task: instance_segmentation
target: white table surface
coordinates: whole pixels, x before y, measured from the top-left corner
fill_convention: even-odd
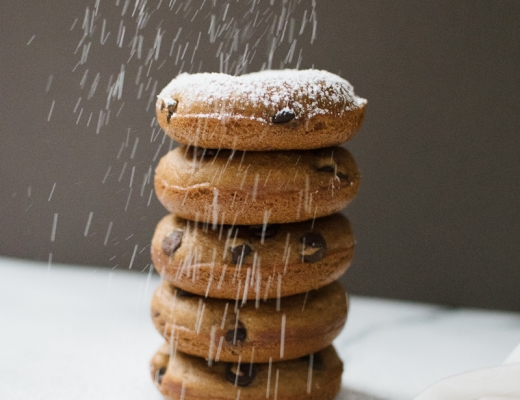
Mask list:
[[[41,399],[63,400],[104,399],[162,399],[150,380],[148,370],[149,360],[162,341],[152,324],[149,311],[151,296],[160,279],[151,274],[58,265],[0,258],[0,399],[18,400]],[[334,343],[345,363],[344,386],[338,400],[368,399],[363,393],[389,399],[410,399],[438,379],[469,370],[500,364],[520,340],[520,314],[466,309],[449,309],[428,305],[353,296],[351,302],[350,313],[346,328]]]

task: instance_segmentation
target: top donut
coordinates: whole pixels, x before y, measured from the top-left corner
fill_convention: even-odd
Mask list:
[[[159,124],[170,137],[181,143],[198,147],[261,151],[268,150],[311,149],[339,145],[354,135],[361,127],[367,102],[354,94],[353,86],[341,77],[326,71],[314,70],[268,70],[239,76],[216,73],[181,74],[171,81],[159,94],[156,107]]]

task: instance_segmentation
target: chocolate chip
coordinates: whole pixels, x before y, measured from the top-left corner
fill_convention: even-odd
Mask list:
[[[278,230],[278,225],[251,225],[253,226],[249,226],[249,232],[254,236],[262,238],[269,238],[275,236]]]
[[[250,254],[252,250],[250,246],[246,244],[243,244],[238,246],[231,249],[233,263],[237,264],[241,264],[246,256]]]
[[[197,297],[197,295],[187,291],[183,290],[179,288],[176,288],[176,295],[179,297],[191,298],[192,297]]]
[[[272,118],[272,122],[275,124],[286,123],[296,118],[296,115],[294,111],[286,108],[282,110],[277,112]]]
[[[317,262],[321,260],[325,256],[326,248],[326,242],[324,238],[320,233],[314,232],[309,232],[300,237],[300,242],[303,243],[302,257],[303,261],[308,262]]]
[[[173,231],[169,233],[168,233],[166,237],[163,239],[162,244],[162,249],[165,254],[169,256],[175,253],[176,250],[180,247],[182,240],[183,232],[181,231]]]
[[[237,327],[236,329],[232,329],[227,331],[225,337],[226,342],[231,343],[229,344],[236,345],[238,341],[239,342],[244,342],[247,336],[247,332],[244,326],[239,322]]]
[[[164,365],[163,367],[156,371],[156,381],[160,386],[162,383],[162,381],[167,369]]]
[[[310,364],[311,362],[311,355],[312,357],[312,369],[315,370],[323,370],[324,366],[322,357],[318,353],[314,353],[314,354],[304,356],[300,358],[300,359],[305,361]]]
[[[348,173],[344,173],[337,170],[337,165],[334,160],[330,161],[334,164],[328,164],[319,166],[316,170],[316,171],[321,172],[334,173],[336,177],[347,181],[350,182]]]
[[[228,363],[226,367],[226,374],[225,376],[228,381],[232,383],[236,386],[244,387],[250,385],[253,381],[256,375],[256,369],[254,364],[238,364]]]
[[[178,102],[178,101],[173,99],[168,101],[167,101],[165,105],[166,105],[168,112],[167,118],[167,122],[170,123],[171,118],[173,114],[174,113],[175,113],[177,108]]]
[[[316,248],[326,248],[326,243],[324,238],[320,233],[316,232],[307,232],[300,238],[300,242],[305,244],[303,245],[307,246],[310,246]]]
[[[320,167],[316,170],[319,172],[335,173],[335,169],[333,165],[325,165]]]
[[[338,171],[336,175],[341,179],[345,179],[344,180],[350,181],[348,173],[344,174],[344,173]]]
[[[337,173],[337,161],[334,157],[334,148],[324,148],[326,149],[321,149],[314,154],[316,154],[315,165],[317,172]]]

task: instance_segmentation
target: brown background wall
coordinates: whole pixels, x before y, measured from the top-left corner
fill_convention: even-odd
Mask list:
[[[359,164],[363,178],[360,194],[346,212],[353,224],[359,245],[354,264],[344,280],[351,293],[448,304],[520,310],[519,292],[520,284],[520,165],[519,156],[520,101],[520,3],[516,1],[318,1],[316,39],[312,45],[312,1],[303,1],[289,16],[295,18],[296,55],[287,65],[294,68],[301,48],[301,68],[314,67],[335,72],[348,79],[369,102],[365,126],[348,145]],[[211,43],[208,36],[211,14],[222,17],[225,2],[177,2],[171,11],[167,0],[147,5],[150,15],[145,29],[143,58],[154,43],[158,25],[164,32],[159,55],[150,68],[144,59],[130,58],[128,43],[135,31],[134,0],[123,17],[124,0],[101,0],[95,22],[87,61],[78,65],[83,47],[74,53],[83,33],[81,27],[87,6],[94,11],[96,1],[15,1],[0,3],[0,133],[0,254],[47,261],[74,263],[142,271],[149,265],[149,243],[156,222],[165,212],[153,196],[149,204],[150,187],[146,175],[170,145],[153,123],[153,104],[148,108],[149,99],[179,71],[182,61],[175,64],[177,49],[189,43],[183,70],[219,71],[219,60],[215,55],[219,42]],[[254,7],[272,12],[241,41],[229,61],[237,60],[247,41],[253,44],[281,10],[280,0],[273,6],[262,0]],[[110,74],[115,79],[125,64],[125,82],[121,98],[111,101],[109,122],[98,130],[99,110],[105,111]],[[251,4],[230,2],[227,18],[244,30],[252,16],[246,14]],[[247,70],[257,70],[267,60],[269,32],[265,33]],[[279,67],[290,47],[286,42],[274,54],[273,67]],[[122,47],[116,45],[120,20],[126,28]],[[302,35],[298,36],[304,9],[309,20]],[[179,27],[183,28],[170,58],[168,52]],[[99,71],[99,86],[90,100],[88,95]],[[136,78],[142,64],[142,98]],[[100,39],[104,19],[107,42],[101,46]],[[192,54],[200,31],[201,37],[196,53]],[[194,3],[205,4],[198,13]],[[82,89],[82,76],[89,69]],[[51,240],[56,219],[55,238]]]

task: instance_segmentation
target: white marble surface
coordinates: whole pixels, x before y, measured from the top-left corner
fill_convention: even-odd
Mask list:
[[[162,340],[153,327],[149,314],[150,299],[159,278],[147,274],[53,265],[0,258],[0,399],[50,399],[54,400],[113,399],[162,399],[149,379],[148,361]],[[520,340],[520,314],[512,313],[442,308],[433,306],[368,298],[352,297],[348,325],[335,343],[345,364],[344,387],[339,397],[343,400],[365,400],[371,395],[389,399],[410,399],[438,379],[461,372],[500,364]]]

